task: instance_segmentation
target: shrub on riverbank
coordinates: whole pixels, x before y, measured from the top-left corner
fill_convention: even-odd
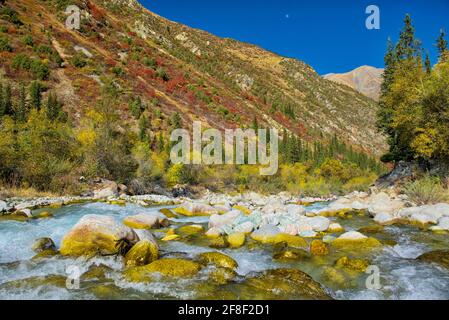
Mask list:
[[[449,191],[443,187],[440,177],[437,177],[428,175],[409,183],[405,185],[403,192],[414,202],[419,205],[434,204],[442,202],[449,200]]]

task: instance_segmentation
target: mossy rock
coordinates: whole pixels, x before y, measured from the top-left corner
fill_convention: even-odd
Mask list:
[[[36,219],[48,219],[53,217],[53,216],[50,212],[46,211],[42,212],[41,212],[35,216],[33,217]]]
[[[44,259],[53,257],[58,255],[59,253],[57,250],[53,249],[47,249],[49,250],[45,250],[38,253],[34,256],[33,256],[32,260],[35,260],[33,261]]]
[[[370,262],[366,260],[358,259],[350,259],[350,258],[346,256],[337,260],[335,264],[336,267],[339,268],[345,269],[350,271],[354,271],[364,273],[370,265]]]
[[[181,236],[176,234],[168,234],[164,236],[161,240],[165,242],[174,241],[180,240],[181,238]]]
[[[238,275],[233,269],[220,267],[216,268],[209,273],[209,279],[213,281],[215,283],[220,285],[224,285],[234,280],[238,277]]]
[[[121,207],[126,206],[126,201],[124,200],[111,200],[107,202],[108,204],[112,205],[123,206]]]
[[[8,291],[20,289],[22,290],[26,290],[41,289],[41,287],[45,286],[49,287],[66,288],[67,276],[55,275],[49,275],[45,276],[39,276],[22,279],[10,281],[0,285],[0,290],[4,290]]]
[[[186,226],[182,226],[177,229],[176,228],[176,233],[180,235],[187,236],[201,235],[204,231],[204,227],[200,225],[184,225]]]
[[[272,236],[257,236],[253,234],[250,235],[252,239],[265,244],[269,244],[276,245],[282,243],[286,243],[289,247],[296,248],[307,248],[308,246],[307,241],[304,239],[298,236],[293,236],[288,234],[282,233]]]
[[[329,254],[329,247],[327,244],[320,240],[313,240],[310,245],[310,253],[315,256],[325,256]]]
[[[210,248],[219,249],[223,249],[228,248],[230,244],[229,243],[227,240],[227,238],[223,236],[221,236],[219,237],[210,239],[209,242],[209,246]]]
[[[168,218],[178,218],[178,216],[171,211],[171,210],[167,208],[162,208],[164,209],[160,209],[159,212],[163,214]]]
[[[231,269],[235,269],[238,267],[238,263],[235,260],[228,256],[222,253],[218,252],[206,252],[208,253],[203,253],[197,256],[197,259],[201,264],[206,265],[210,264],[214,265],[218,267],[222,267]]]
[[[90,290],[95,296],[97,299],[104,300],[122,300],[124,295],[122,291],[122,289],[111,283],[112,284],[106,284],[96,285],[91,287]]]
[[[281,251],[274,254],[273,259],[280,261],[299,261],[310,258],[309,254],[304,250],[300,249],[290,248],[286,248],[288,249],[281,250]]]
[[[429,252],[424,254],[419,257],[418,258],[419,261],[431,263],[435,263],[447,269],[449,269],[449,250],[437,250],[439,251],[435,251]]]
[[[0,221],[11,221],[22,222],[26,222],[30,220],[31,219],[26,216],[22,215],[11,214],[7,215],[1,215],[0,213]]]
[[[371,225],[373,226],[369,226],[361,228],[357,231],[363,234],[371,234],[380,233],[384,232],[385,228],[383,225]]]
[[[244,283],[245,286],[256,289],[253,298],[258,299],[258,292],[267,293],[274,299],[289,299],[322,300],[332,299],[331,298],[323,287],[319,283],[315,281],[307,274],[297,269],[278,269],[274,270],[270,270],[248,277]]]
[[[212,215],[210,213],[200,212],[192,212],[184,208],[180,207],[176,208],[172,210],[177,214],[188,217],[195,217],[208,216]]]
[[[102,281],[102,282],[106,281],[106,274],[107,272],[111,272],[113,269],[107,266],[102,264],[103,265],[91,265],[88,270],[88,271],[81,275],[81,280],[84,281],[90,281],[95,280]]]
[[[347,279],[345,275],[342,271],[330,266],[325,266],[323,269],[321,277],[327,282],[329,282],[339,287],[345,287],[347,283]]]
[[[179,277],[186,278],[195,276],[201,269],[201,264],[197,263],[193,261],[182,259],[168,258],[166,259],[162,259],[155,261],[148,265],[139,267],[135,267],[128,269],[124,272],[124,276],[128,281],[135,282],[151,282],[154,278],[155,274],[159,274],[163,276],[170,277]]]
[[[65,203],[59,202],[55,203],[54,203],[47,206],[47,208],[58,209],[62,208],[64,204]]]
[[[230,248],[238,248],[242,247],[245,243],[246,239],[246,235],[243,233],[234,233],[229,235],[228,234],[227,240],[229,244]]]
[[[349,239],[340,239],[338,238],[331,242],[331,246],[342,251],[359,252],[366,252],[377,249],[382,247],[382,243],[378,240],[374,238],[370,237],[369,238],[353,240]]]
[[[237,210],[241,212],[245,215],[251,215],[252,211],[246,207],[237,205],[236,205],[232,207],[232,209]]]
[[[324,211],[319,213],[320,216],[327,217],[336,217],[345,218],[345,216],[352,210],[348,209],[341,209],[343,210],[331,211]]]
[[[51,238],[40,238],[36,240],[35,241],[32,246],[32,250],[37,253],[39,253],[50,250],[56,250],[56,246],[54,242]]]
[[[158,246],[154,243],[148,240],[142,240],[137,243],[129,250],[125,256],[125,263],[127,267],[131,267],[140,266],[146,265],[158,259],[159,255],[159,251]]]

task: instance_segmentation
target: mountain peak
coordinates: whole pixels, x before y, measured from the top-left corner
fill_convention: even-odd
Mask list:
[[[340,74],[332,73],[322,76],[326,79],[338,83],[346,85],[367,96],[377,101],[378,101],[380,94],[380,89],[382,81],[382,76],[384,69],[374,67],[366,65],[363,65],[349,72]]]

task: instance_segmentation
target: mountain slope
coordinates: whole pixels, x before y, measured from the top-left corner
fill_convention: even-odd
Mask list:
[[[341,74],[333,74],[324,75],[323,78],[341,84],[346,85],[371,98],[378,102],[380,94],[380,90],[382,82],[382,77],[383,69],[376,68],[369,66],[362,66],[347,73]]]
[[[219,129],[250,126],[256,118],[260,126],[284,128],[309,141],[327,138],[335,134],[342,140],[359,149],[377,155],[385,150],[384,138],[378,134],[374,125],[376,105],[372,100],[345,86],[324,80],[308,65],[298,60],[285,58],[257,47],[230,39],[222,39],[200,30],[196,30],[163,18],[145,9],[136,0],[79,1],[53,0],[49,1],[19,0],[9,0],[5,3],[16,11],[24,26],[13,25],[0,20],[7,29],[4,36],[10,41],[13,51],[0,53],[0,78],[29,83],[35,76],[26,71],[17,71],[13,66],[13,60],[18,54],[27,55],[34,59],[40,59],[50,67],[50,75],[45,82],[47,89],[55,91],[62,99],[66,110],[76,123],[99,100],[99,93],[106,83],[113,82],[121,94],[115,102],[124,120],[138,124],[129,111],[130,97],[139,96],[148,108],[161,113],[161,119],[169,119],[176,112],[180,114],[185,126],[190,126],[193,120],[200,120]],[[64,12],[67,4],[77,4],[82,10],[81,30],[77,31],[66,29]],[[165,130],[165,121],[153,121],[152,128],[155,132]],[[48,52],[56,53],[63,60],[63,64],[55,63]],[[22,38],[32,34],[34,46],[25,45]],[[42,46],[49,48],[42,51],[35,49]]]

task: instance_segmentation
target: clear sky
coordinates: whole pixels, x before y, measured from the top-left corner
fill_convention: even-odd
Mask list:
[[[433,63],[437,61],[437,50],[434,45],[440,29],[444,28],[449,34],[449,0],[301,0],[138,0],[148,9],[171,20],[210,32],[221,37],[227,37],[255,44],[284,56],[298,58],[313,66],[319,74],[346,72],[362,65],[370,65],[383,68],[383,57],[388,36],[396,41],[406,13],[411,14],[416,30],[416,34],[429,54]],[[380,9],[380,30],[368,30],[365,26],[365,21],[368,16],[365,12],[368,5],[377,5]]]

